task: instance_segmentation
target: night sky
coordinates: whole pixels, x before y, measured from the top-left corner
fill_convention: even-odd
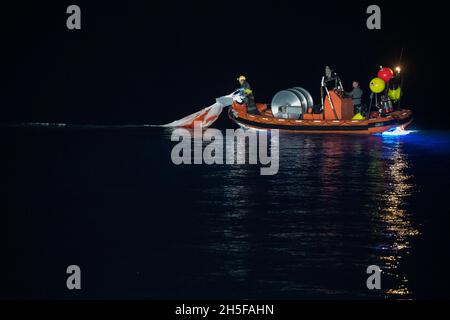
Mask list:
[[[295,86],[306,87],[318,103],[320,81],[325,65],[330,65],[339,73],[348,91],[354,78],[360,80],[367,102],[369,93],[368,83],[381,65],[394,67],[398,62],[402,47],[405,83],[403,104],[416,112],[416,124],[422,128],[448,128],[450,111],[447,105],[444,77],[446,32],[444,26],[446,17],[443,2],[417,4],[411,1],[363,2],[279,1],[211,1],[207,2],[175,1],[60,1],[56,2],[16,1],[9,6],[2,5],[1,26],[2,51],[0,100],[2,107],[1,123],[31,121],[113,124],[169,122],[213,103],[215,98],[233,91],[238,85],[236,77],[242,73],[248,77],[258,101],[267,102],[279,90]],[[70,32],[66,27],[66,8],[71,4],[80,5],[82,13],[82,30]],[[366,7],[371,4],[379,4],[382,12],[382,29],[370,31],[366,26]]]

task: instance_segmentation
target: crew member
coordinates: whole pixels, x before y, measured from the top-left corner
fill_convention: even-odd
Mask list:
[[[353,80],[352,86],[353,88],[351,92],[347,92],[346,94],[350,97],[352,98],[353,106],[354,110],[354,114],[361,113],[361,106],[362,102],[361,100],[363,93],[363,92],[359,85],[359,82],[355,80],[354,82]]]
[[[244,101],[247,107],[247,113],[252,114],[259,114],[252,91],[250,85],[247,81],[245,76],[241,75],[237,80],[238,80],[241,86],[240,90],[242,95],[244,96]]]

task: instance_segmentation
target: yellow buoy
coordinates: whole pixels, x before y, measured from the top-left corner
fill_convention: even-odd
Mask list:
[[[399,87],[396,89],[389,89],[388,94],[388,96],[391,100],[396,101],[400,99],[401,93],[401,88]]]
[[[385,88],[385,83],[383,79],[376,77],[377,78],[373,78],[370,83],[370,90],[375,93],[382,93]]]

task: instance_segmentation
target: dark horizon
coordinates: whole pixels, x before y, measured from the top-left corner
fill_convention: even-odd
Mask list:
[[[3,83],[0,93],[4,109],[3,122],[31,121],[85,123],[164,123],[193,112],[214,102],[215,98],[233,91],[238,85],[235,77],[244,73],[249,79],[258,101],[269,102],[277,91],[294,86],[304,86],[318,102],[320,81],[325,65],[330,65],[339,73],[348,91],[353,79],[358,79],[365,93],[364,98],[368,102],[369,91],[368,83],[376,74],[380,65],[395,67],[399,62],[400,53],[403,47],[402,67],[405,77],[403,105],[411,108],[415,113],[415,123],[422,128],[448,128],[449,109],[440,107],[441,97],[437,88],[443,82],[441,41],[436,41],[432,35],[439,34],[444,20],[438,17],[442,12],[437,4],[422,7],[399,2],[379,3],[382,15],[382,30],[368,30],[366,26],[366,9],[370,2],[351,4],[274,1],[260,1],[256,3],[234,4],[224,1],[211,3],[166,1],[157,4],[141,1],[118,4],[77,1],[82,13],[82,30],[70,32],[66,27],[66,8],[71,3],[64,1],[57,4],[17,4],[10,9],[1,29],[6,56],[2,59]]]

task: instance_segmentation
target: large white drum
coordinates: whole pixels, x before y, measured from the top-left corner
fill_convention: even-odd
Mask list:
[[[275,118],[294,119],[299,119],[302,114],[306,113],[307,109],[313,106],[313,101],[312,97],[308,91],[303,88],[299,87],[295,87],[290,89],[280,91],[276,93],[272,100],[271,105],[271,109],[273,114]]]

